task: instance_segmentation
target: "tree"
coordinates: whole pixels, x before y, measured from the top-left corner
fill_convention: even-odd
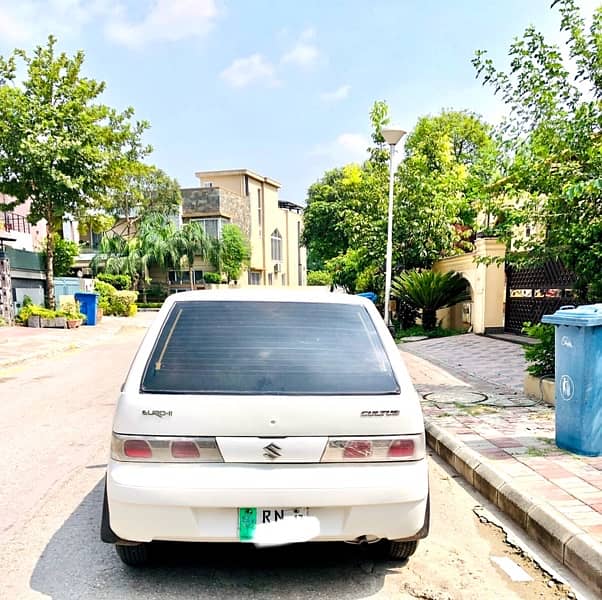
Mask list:
[[[444,274],[428,270],[424,271],[413,270],[404,272],[392,281],[392,295],[397,298],[409,303],[422,311],[422,323],[425,330],[429,331],[436,328],[436,311],[471,299],[465,279],[458,273],[450,272]]]
[[[74,263],[74,259],[79,255],[79,248],[78,244],[72,241],[62,239],[56,232],[54,235],[54,272],[57,277],[68,275]],[[47,251],[44,251],[44,256]]]
[[[497,149],[489,127],[477,115],[464,111],[444,111],[438,116],[421,118],[413,132],[407,137],[406,156],[396,172],[393,232],[393,263],[395,272],[417,267],[430,267],[435,260],[447,255],[473,249],[467,238],[474,233],[477,214],[490,196],[487,187],[495,175]],[[311,268],[323,268],[327,263],[334,278],[343,277],[345,288],[379,290],[383,280],[387,227],[388,165],[389,150],[385,146],[381,131],[388,120],[388,108],[385,102],[376,102],[371,112],[373,146],[370,150],[370,159],[360,165],[348,165],[325,173],[322,179],[309,188],[307,206],[304,215],[304,240],[308,250],[308,263]]]
[[[248,265],[251,257],[251,251],[249,242],[245,237],[239,227],[233,224],[225,224],[222,229],[220,242],[219,263],[217,266],[220,271],[226,274],[228,282],[235,281],[239,279],[244,266]]]
[[[578,276],[577,289],[582,298],[593,301],[602,299],[602,149],[602,6],[596,9],[588,32],[574,0],[556,0],[553,4],[561,13],[561,30],[567,37],[568,57],[555,45],[549,44],[534,27],[527,28],[522,36],[509,47],[511,66],[509,73],[497,69],[484,51],[478,51],[473,63],[484,83],[493,87],[511,110],[500,131],[506,155],[502,175],[494,186],[507,196],[521,199],[522,209],[514,213],[515,223],[532,226],[537,234],[527,239],[515,236],[512,247],[518,251],[508,253],[508,260],[517,264],[526,262],[540,264],[548,260],[561,260],[565,266]]]
[[[405,145],[406,155],[397,172],[397,192],[394,207],[394,262],[398,271],[413,268],[428,268],[439,258],[473,249],[460,234],[464,230],[472,233],[476,226],[476,217],[488,194],[486,187],[492,178],[496,149],[489,127],[475,114],[465,111],[443,111],[440,115],[420,118],[414,130],[409,134]]]
[[[184,224],[181,229],[176,232],[173,240],[177,254],[180,258],[180,262],[184,260],[189,271],[190,289],[194,289],[193,269],[195,257],[199,257],[201,261],[210,261],[212,256],[212,246],[211,241],[206,235],[200,224],[196,222],[191,221]]]
[[[181,193],[179,183],[157,167],[140,164],[128,175],[120,188],[112,190],[105,202],[105,209],[116,218],[125,220],[125,235],[130,237],[134,232],[136,222],[149,213],[160,213],[166,215],[172,215],[177,214],[181,201]]]
[[[30,221],[34,223],[45,218],[47,225],[46,249],[47,305],[53,309],[55,305],[53,280],[54,266],[55,233],[65,214],[78,215],[99,204],[111,189],[118,188],[136,163],[149,152],[150,148],[142,145],[141,137],[148,124],[144,121],[132,122],[133,108],[119,112],[97,101],[106,84],[84,77],[81,73],[85,55],[80,51],[71,58],[55,51],[56,39],[50,35],[46,46],[38,46],[31,57],[21,50],[16,50],[7,58],[0,57],[0,191],[17,199],[7,209],[31,199]],[[17,74],[17,61],[25,65],[24,77]]]

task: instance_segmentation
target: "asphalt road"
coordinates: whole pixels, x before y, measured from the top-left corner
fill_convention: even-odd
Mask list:
[[[507,543],[501,530],[480,520],[473,510],[484,501],[435,458],[431,460],[432,534],[421,543],[415,556],[405,563],[383,561],[373,549],[342,544],[311,544],[258,550],[248,545],[165,544],[157,547],[154,565],[135,571],[122,565],[112,547],[99,541],[99,522],[104,474],[114,401],[144,330],[132,328],[117,335],[111,343],[55,356],[42,362],[28,363],[0,372],[0,396],[2,415],[0,422],[0,599],[44,598],[64,599],[287,598],[353,599],[358,598],[417,598],[429,600],[467,599],[568,598],[569,588],[549,582],[551,578]],[[491,561],[491,556],[509,556],[534,578],[530,583],[515,583]]]

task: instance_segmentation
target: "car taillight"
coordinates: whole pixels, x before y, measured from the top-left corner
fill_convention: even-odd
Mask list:
[[[180,459],[185,458],[200,458],[200,453],[198,448],[194,442],[186,441],[173,441],[171,445],[171,451],[172,457]]]
[[[111,458],[118,461],[153,462],[196,462],[201,463],[224,462],[215,438],[199,437],[133,436],[113,433],[111,445]]]
[[[370,457],[372,454],[372,442],[368,440],[352,440],[345,444],[343,452],[343,458],[348,459],[360,459]]]
[[[413,439],[401,439],[397,440],[394,440],[389,447],[388,452],[388,457],[393,458],[404,458],[408,457],[413,456],[415,448],[415,444]]]
[[[130,439],[124,441],[123,448],[123,453],[129,458],[147,459],[152,457],[152,452],[151,448],[148,443],[144,440],[138,439]]]
[[[329,438],[326,449],[322,457],[322,462],[386,462],[419,460],[425,458],[425,442],[424,433],[406,436],[361,437],[353,438]]]

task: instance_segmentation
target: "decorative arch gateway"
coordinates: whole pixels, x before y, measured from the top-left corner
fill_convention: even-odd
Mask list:
[[[476,240],[474,252],[442,259],[433,265],[433,270],[443,273],[453,271],[460,273],[466,281],[471,295],[471,301],[438,311],[438,319],[442,320],[444,327],[459,328],[470,328],[475,333],[500,333],[504,331],[504,316],[506,293],[506,278],[504,268],[505,245],[494,238],[482,238]]]

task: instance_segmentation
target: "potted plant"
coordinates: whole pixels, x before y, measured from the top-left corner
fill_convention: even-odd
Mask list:
[[[67,328],[72,329],[79,327],[85,319],[85,315],[80,310],[79,302],[72,300],[67,300],[61,304],[61,309],[60,313],[65,319]]]

